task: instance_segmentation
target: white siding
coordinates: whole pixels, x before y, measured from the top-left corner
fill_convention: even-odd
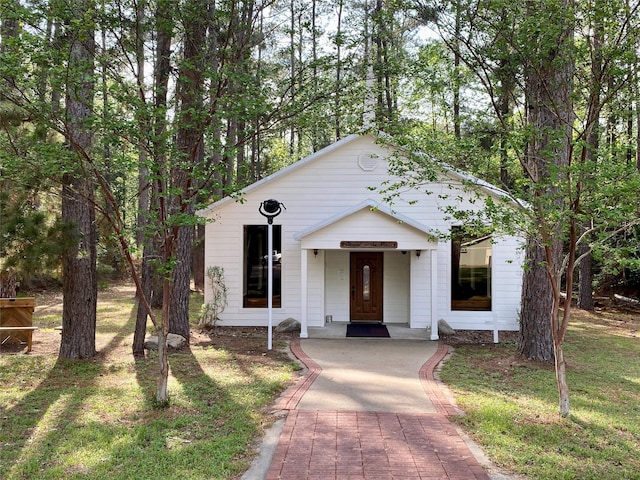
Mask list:
[[[326,254],[325,281],[325,309],[326,315],[331,315],[334,322],[344,322],[349,321],[349,287],[350,257],[348,251],[340,250],[328,250]]]
[[[454,329],[499,330],[518,330],[519,313],[522,276],[522,254],[519,240],[513,236],[494,239],[493,249],[492,287],[492,311],[451,311],[451,242],[444,243],[438,258],[440,269],[438,276],[440,285],[438,310],[441,318],[445,319]]]
[[[501,239],[493,247],[493,268],[494,274],[492,278],[493,304],[493,309],[496,316],[495,320],[499,330],[517,330],[519,326],[519,321],[522,283],[522,266],[524,259],[524,254],[521,241],[514,237],[506,237]]]
[[[383,316],[384,323],[409,323],[410,276],[410,263],[411,251],[407,251],[404,255],[400,252],[385,252],[383,269],[384,273],[384,282],[383,289],[384,293]]]
[[[427,251],[420,254],[419,258],[414,251],[411,256],[411,282],[413,286],[411,294],[410,302],[411,328],[427,328],[431,323],[431,306],[430,253]]]
[[[308,321],[308,325],[314,327],[320,327],[324,325],[325,319],[324,307],[325,289],[325,268],[324,264],[325,258],[325,251],[319,251],[316,257],[311,250],[305,250],[308,257],[309,278],[308,289],[308,304],[307,309]]]
[[[400,223],[382,212],[365,208],[357,212],[303,238],[301,243],[303,248],[339,249],[341,240],[356,241],[397,241],[397,250],[423,249],[433,245],[433,240],[424,232]]]

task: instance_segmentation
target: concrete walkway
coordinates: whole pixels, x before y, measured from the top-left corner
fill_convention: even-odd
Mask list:
[[[318,339],[305,339],[300,342],[305,354],[316,362],[321,369],[321,373],[305,392],[295,410],[335,410],[410,413],[436,413],[435,407],[426,396],[418,374],[425,361],[437,352],[438,342],[407,340],[398,340],[363,338],[345,338],[332,340]]]
[[[308,368],[306,374],[280,398],[276,409],[288,411],[278,438],[270,440],[274,447],[266,459],[262,459],[263,468],[251,468],[242,479],[291,480],[443,479],[491,479],[447,416],[458,414],[432,376],[435,368],[449,350],[445,345],[427,341],[359,338],[336,339],[295,339],[290,349]]]

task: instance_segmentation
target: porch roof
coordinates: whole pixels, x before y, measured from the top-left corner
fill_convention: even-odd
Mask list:
[[[322,248],[326,249],[340,248],[340,240],[369,241],[398,241],[398,249],[423,249],[436,248],[438,236],[435,231],[412,218],[391,210],[388,206],[372,199],[367,199],[358,204],[346,209],[311,226],[295,234],[294,239],[302,242],[301,248]]]

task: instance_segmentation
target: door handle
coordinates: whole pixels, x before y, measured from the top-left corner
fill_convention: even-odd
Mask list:
[[[355,286],[352,286],[351,293],[352,299],[355,300]]]

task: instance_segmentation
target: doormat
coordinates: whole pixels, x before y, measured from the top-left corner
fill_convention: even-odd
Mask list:
[[[357,323],[351,323],[347,325],[346,337],[383,337],[390,338],[390,335],[386,326],[386,325],[375,323],[377,324]]]

